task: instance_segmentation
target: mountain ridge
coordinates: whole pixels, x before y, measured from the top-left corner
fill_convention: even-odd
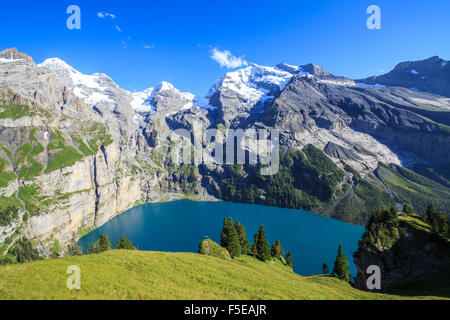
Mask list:
[[[113,217],[138,204],[189,197],[204,200],[225,200],[258,203],[304,209],[352,223],[364,224],[373,209],[412,202],[418,211],[423,211],[424,202],[434,200],[440,211],[450,207],[445,166],[450,160],[448,127],[442,120],[450,108],[450,102],[441,96],[402,88],[376,88],[358,85],[354,80],[332,75],[319,66],[280,66],[292,72],[275,67],[252,65],[229,73],[218,79],[205,98],[181,92],[168,83],[134,94],[121,88],[110,78],[103,74],[83,75],[60,60],[47,60],[45,64],[36,65],[14,51],[1,52],[0,69],[0,165],[0,209],[16,205],[22,212],[8,225],[0,226],[0,243],[4,254],[19,235],[35,240],[41,252],[48,255],[54,241],[58,241],[64,247],[78,238],[79,233],[102,225]],[[255,166],[224,166],[216,164],[178,165],[172,163],[170,153],[183,139],[174,133],[175,129],[192,130],[194,121],[206,128],[218,128],[222,130],[255,128],[279,131],[283,159],[280,172],[273,177],[262,178],[256,173]],[[379,169],[385,165],[403,167],[413,171]],[[420,198],[410,193],[420,188]]]
[[[388,73],[380,76],[373,76],[365,79],[355,80],[358,82],[365,83],[370,85],[381,84],[379,85],[397,86],[419,90],[450,97],[450,66],[449,62],[442,59],[438,56],[434,56],[427,59],[418,61],[412,61],[402,62],[396,65],[394,69]]]

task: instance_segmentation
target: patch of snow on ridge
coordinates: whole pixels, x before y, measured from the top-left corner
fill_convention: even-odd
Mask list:
[[[415,70],[414,69],[410,71],[411,74],[418,75],[419,73]]]
[[[357,85],[365,87],[380,88],[386,88],[386,86],[384,85],[378,84],[378,83],[373,85],[362,83],[357,83]]]
[[[318,80],[319,83],[323,83],[328,84],[342,86],[355,86],[356,84],[354,81],[345,79],[333,79],[335,80],[329,79],[322,79]]]
[[[150,103],[153,97],[153,92],[154,94],[155,90],[152,86],[151,88],[145,90],[141,92],[133,93],[132,96],[131,105],[133,109],[137,112],[149,112],[153,111],[153,108]]]
[[[206,97],[200,97],[196,96],[193,101],[193,107],[199,108],[200,109],[213,110],[217,109],[217,107],[211,106],[210,103],[210,99]]]
[[[6,64],[18,61],[25,60],[23,59],[16,59],[0,58],[0,64]]]

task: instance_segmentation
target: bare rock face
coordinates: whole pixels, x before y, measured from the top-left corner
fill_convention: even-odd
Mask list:
[[[362,159],[352,150],[344,147],[343,147],[332,142],[330,142],[324,147],[324,152],[328,155],[333,158],[342,160],[346,161],[351,160],[357,161]]]

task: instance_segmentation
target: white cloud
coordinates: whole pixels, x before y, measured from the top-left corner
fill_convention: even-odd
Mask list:
[[[117,25],[115,25],[115,27],[118,32],[122,32],[122,29]]]
[[[143,47],[145,49],[154,49],[155,48],[155,44],[154,43],[152,44],[144,44]]]
[[[222,51],[217,48],[213,48],[211,52],[211,58],[220,64],[221,67],[225,67],[229,69],[232,69],[248,65],[247,61],[242,57],[244,56],[239,57],[235,57],[229,50],[226,50]]]
[[[115,19],[116,17],[115,15],[110,13],[104,12],[98,12],[97,15],[98,17],[104,19],[102,18],[110,17],[111,19]]]

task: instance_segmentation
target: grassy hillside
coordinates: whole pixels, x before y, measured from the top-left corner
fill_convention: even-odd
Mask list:
[[[0,299],[202,299],[374,299],[400,299],[400,296],[373,294],[356,290],[349,285],[335,278],[324,276],[301,277],[280,263],[274,262],[263,263],[249,257],[242,257],[235,260],[229,260],[189,253],[171,253],[128,251],[109,251],[99,255],[89,255],[53,260],[48,260],[19,265],[0,266]],[[82,287],[81,291],[70,291],[66,288],[67,268],[72,265],[80,266]]]
[[[416,211],[422,213],[426,211],[428,204],[433,203],[438,210],[444,212],[450,217],[450,189],[444,185],[407,169],[397,166],[388,167],[383,165],[378,168],[376,172],[379,177],[395,194],[398,202],[411,205]]]

